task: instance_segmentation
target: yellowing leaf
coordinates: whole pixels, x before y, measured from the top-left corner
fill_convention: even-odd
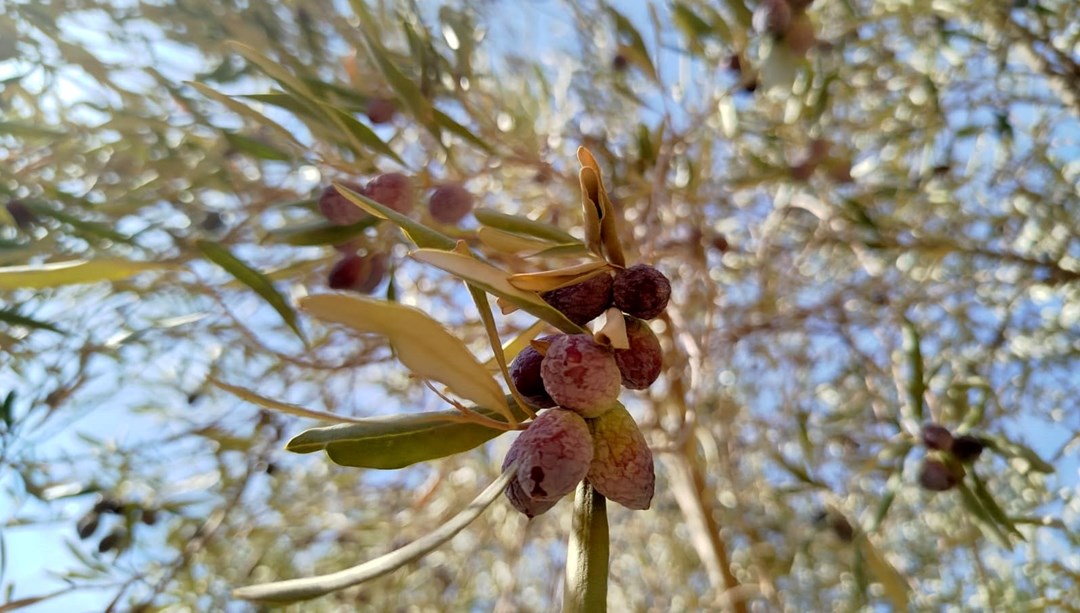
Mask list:
[[[534,293],[521,290],[510,284],[507,273],[471,256],[458,253],[431,249],[419,249],[410,254],[416,260],[433,265],[462,279],[474,286],[498,297],[544,320],[567,333],[584,333],[583,329],[566,318],[563,314],[546,303]]]
[[[152,262],[140,262],[118,259],[100,259],[96,260],[77,260],[20,266],[0,267],[0,290],[23,289],[37,289],[95,282],[121,280],[144,271],[171,268],[168,264]]]
[[[521,273],[509,276],[509,283],[516,288],[527,291],[543,292],[578,283],[595,274],[599,271],[608,267],[607,263],[603,261],[594,261],[563,268],[531,273]]]
[[[585,241],[587,248],[598,256],[602,256],[601,229],[601,220],[603,212],[599,199],[600,182],[598,173],[591,168],[585,167],[580,170],[579,175],[580,186],[582,191],[582,200]]]
[[[586,216],[586,232],[592,242],[589,243],[591,249],[600,254],[599,248],[610,263],[620,267],[625,266],[625,258],[618,235],[614,205],[604,187],[599,166],[594,157],[585,147],[579,147],[577,154],[582,167],[580,178],[583,192],[583,205]],[[597,219],[591,219],[593,210],[599,215]],[[598,228],[592,228],[590,224],[598,224]]]
[[[886,597],[897,611],[906,611],[909,599],[910,586],[900,573],[883,555],[865,535],[860,541],[863,555],[871,574],[877,582],[882,585]]]
[[[547,323],[541,320],[534,323],[509,342],[504,344],[502,348],[504,356],[511,361],[544,329]],[[496,371],[500,368],[494,357],[483,364],[490,371]]]
[[[340,294],[324,294],[303,298],[300,302],[301,308],[321,319],[346,325],[358,331],[382,334],[387,337],[401,362],[418,376],[445,384],[453,393],[480,406],[496,410],[508,420],[515,421],[499,386],[462,342],[429,316],[418,309],[394,303]]]

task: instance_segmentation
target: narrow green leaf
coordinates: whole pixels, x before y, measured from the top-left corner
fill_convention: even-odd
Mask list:
[[[290,440],[286,447],[288,451],[301,454],[324,451],[335,464],[352,467],[391,470],[468,451],[506,432],[480,423],[464,421],[463,414],[457,411],[441,411],[407,415],[399,415],[357,419],[355,423],[308,429]],[[494,410],[482,407],[472,407],[473,411],[495,420],[502,420],[501,416]],[[528,416],[515,404],[511,396],[507,396],[506,401],[520,420]]]
[[[388,84],[411,111],[415,119],[425,126],[433,127],[434,116],[430,100],[423,93],[417,83],[402,73],[394,63],[389,59],[386,49],[382,47],[377,37],[367,29],[363,29],[363,34],[365,41],[365,46],[369,56],[373,61]]]
[[[875,580],[882,585],[886,597],[892,605],[895,611],[906,611],[910,597],[910,586],[903,576],[884,556],[873,544],[871,540],[864,535],[860,538],[859,547],[868,569]]]
[[[923,359],[921,349],[921,338],[913,322],[905,317],[903,321],[903,345],[907,358],[909,369],[909,378],[907,387],[908,395],[908,402],[916,423],[922,423],[924,416],[924,408],[926,385]]]
[[[225,133],[224,138],[234,150],[261,159],[275,161],[288,161],[292,160],[294,156],[263,141],[237,133]]]
[[[1011,549],[1012,544],[1007,534],[1003,531],[1001,526],[994,520],[975,494],[969,489],[965,483],[961,482],[957,487],[964,507],[968,510],[970,519],[987,535],[1004,548]]]
[[[358,331],[378,333],[387,337],[399,360],[419,377],[443,383],[455,394],[481,406],[499,411],[508,420],[514,419],[496,382],[464,344],[430,316],[416,308],[363,297],[340,294],[324,294],[305,297],[301,301],[301,308],[323,320],[344,324]]]
[[[21,289],[38,289],[77,284],[121,280],[141,272],[171,268],[169,264],[153,262],[141,262],[118,259],[100,259],[96,260],[79,260],[20,266],[0,267],[0,290]]]
[[[60,334],[67,334],[63,330],[48,322],[34,319],[30,317],[20,314],[17,310],[13,309],[0,308],[0,321],[12,325],[30,328],[48,330]]]
[[[553,246],[551,242],[508,232],[487,226],[481,226],[476,233],[477,238],[487,247],[498,252],[516,254],[524,252],[533,253],[545,250]]]
[[[367,197],[352,190],[340,183],[334,182],[335,186],[344,197],[369,213],[381,219],[387,219],[402,229],[410,240],[419,247],[449,250],[454,248],[458,244],[456,240],[442,233],[397,212]]]
[[[67,587],[42,595],[23,598],[0,604],[0,613],[6,613],[20,609],[26,608],[65,594],[72,592],[76,588],[72,587]]]
[[[239,97],[252,100],[280,108],[287,111],[291,112],[299,118],[318,119],[319,115],[311,107],[290,94],[282,92],[273,92],[264,94],[246,94]]]
[[[57,139],[65,137],[68,133],[63,131],[23,122],[15,121],[0,121],[0,134],[7,134],[22,139]]]
[[[322,109],[345,128],[350,136],[354,138],[357,143],[368,150],[387,156],[402,166],[407,166],[403,159],[368,127],[348,113],[325,103],[319,103]],[[360,154],[364,151],[354,151],[354,153]]]
[[[313,95],[309,88],[280,64],[253,48],[237,41],[227,41],[225,45],[234,50],[242,56],[249,62],[254,65],[288,91],[295,95],[302,102],[309,103],[314,101]]]
[[[974,485],[974,493],[976,497],[989,514],[990,518],[1011,533],[1020,538],[1021,541],[1026,541],[1025,537],[1015,526],[987,488],[982,480],[974,471],[970,471]]]
[[[9,391],[0,407],[0,421],[3,421],[9,430],[14,422],[14,404],[16,397],[16,392],[13,390]]]
[[[699,39],[710,37],[714,32],[713,27],[683,2],[674,2],[672,9],[672,17],[675,24],[682,32],[692,48],[700,52],[704,48]]]
[[[752,24],[752,11],[746,5],[745,0],[724,0],[724,4],[734,19],[741,28],[746,31],[750,31]]]
[[[135,244],[132,238],[117,231],[105,224],[86,220],[57,208],[52,207],[40,202],[24,201],[25,206],[38,215],[51,217],[62,223],[69,225],[74,231],[85,238],[93,240],[99,240],[103,239],[131,245]]]
[[[567,319],[563,314],[546,303],[537,294],[518,289],[509,283],[507,273],[471,256],[454,252],[431,249],[420,249],[409,254],[416,260],[433,265],[462,279],[478,288],[505,300],[568,333],[575,334],[583,333],[584,329]]]
[[[879,504],[868,530],[868,532],[873,532],[877,531],[885,519],[892,505],[899,490],[903,486],[900,470],[892,474],[886,484],[886,491]]]
[[[271,399],[244,388],[213,379],[211,379],[210,383],[242,399],[267,409],[292,415],[336,423],[365,423],[364,419],[309,409],[300,406]]]
[[[624,49],[630,53],[630,59],[640,66],[652,80],[657,80],[657,74],[643,38],[631,21],[612,6],[608,6],[607,10],[614,20],[618,31],[628,42]]]
[[[1001,436],[990,435],[981,437],[988,445],[990,449],[1006,457],[1019,459],[1025,461],[1031,470],[1042,473],[1049,474],[1056,472],[1055,467],[1041,458],[1037,453],[1025,445],[1011,441]]]
[[[566,578],[562,611],[566,613],[604,613],[607,609],[607,586],[609,567],[609,537],[606,510],[606,499],[585,480],[579,484],[575,495],[573,521],[567,549]]]
[[[486,142],[477,136],[466,127],[456,121],[448,115],[437,109],[433,109],[435,123],[439,126],[473,144],[487,153],[494,154],[494,149]]]
[[[344,226],[332,224],[324,221],[300,226],[291,226],[271,231],[268,236],[271,240],[297,246],[314,246],[342,244],[359,235],[366,229],[375,225],[382,220],[374,217],[368,217],[356,223]]]
[[[285,299],[274,287],[272,282],[266,275],[252,268],[231,253],[225,246],[205,240],[199,240],[197,245],[201,252],[210,260],[228,272],[239,281],[257,293],[277,312],[300,339],[306,343],[306,339],[298,324],[295,312]]]
[[[267,602],[286,603],[310,599],[353,586],[389,573],[424,556],[448,541],[476,519],[501,495],[516,471],[517,465],[513,464],[504,470],[501,476],[479,494],[465,509],[424,536],[403,547],[383,556],[348,569],[325,575],[302,579],[296,579],[235,589],[233,595],[239,599]]]
[[[274,121],[249,106],[238,101],[209,87],[204,84],[192,81],[184,82],[207,97],[215,100],[236,114],[249,120],[258,125],[266,126],[296,146],[302,146],[292,133]],[[291,99],[286,94],[275,94]]]
[[[506,214],[491,209],[479,208],[474,211],[474,215],[480,224],[503,231],[537,238],[561,245],[572,243],[580,244],[581,242],[568,233],[553,225],[529,219],[525,217]]]

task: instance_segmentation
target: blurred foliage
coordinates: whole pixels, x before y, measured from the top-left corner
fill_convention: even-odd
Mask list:
[[[341,467],[282,447],[311,421],[262,412],[210,382],[216,379],[312,409],[359,417],[444,408],[445,402],[412,382],[381,339],[356,336],[297,317],[291,299],[320,291],[345,237],[366,253],[390,253],[394,275],[378,294],[432,313],[487,359],[483,323],[453,277],[405,258],[406,244],[391,224],[328,227],[312,202],[331,180],[366,180],[381,171],[406,171],[422,187],[462,180],[486,208],[570,229],[580,225],[574,149],[591,148],[619,209],[627,259],[654,263],[675,282],[672,304],[657,328],[667,353],[665,374],[649,393],[623,394],[657,454],[658,484],[652,511],[632,513],[612,505],[610,606],[615,610],[783,609],[848,610],[909,601],[914,608],[1064,609],[1080,601],[1078,455],[1080,377],[1080,5],[1063,0],[1022,0],[1013,3],[820,0],[807,11],[817,41],[805,55],[787,38],[756,34],[743,0],[636,3],[554,2],[412,3],[314,0],[131,2],[54,1],[6,2],[0,10],[0,254],[0,272],[0,544],[31,528],[55,528],[68,546],[29,584],[7,578],[41,559],[1,546],[0,578],[8,603],[79,595],[112,610],[167,607],[226,610],[235,586],[335,570],[378,555],[437,527],[493,479],[508,437],[465,454],[392,473]],[[374,582],[311,603],[316,608],[549,610],[559,601],[570,501],[530,523],[501,502],[439,552]],[[956,490],[934,493],[919,488],[920,426],[927,420],[992,442]],[[544,260],[504,254],[492,260],[514,273],[534,270]],[[376,124],[365,115],[373,100],[393,102],[392,122]],[[531,323],[512,314],[496,321],[508,340]],[[475,221],[444,232],[479,246]]]

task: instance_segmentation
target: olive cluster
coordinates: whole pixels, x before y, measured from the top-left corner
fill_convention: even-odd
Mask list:
[[[930,491],[947,491],[956,486],[966,473],[962,465],[973,463],[981,454],[986,445],[985,441],[979,437],[968,434],[956,436],[943,426],[933,423],[922,426],[922,442],[931,454],[924,460],[919,473],[919,482],[922,487]]]
[[[577,283],[541,294],[542,298],[576,324],[585,325],[613,306],[623,312],[629,348],[619,350],[600,343],[588,334],[564,334],[542,337],[518,354],[510,367],[510,378],[522,397],[533,406],[544,410],[514,442],[504,462],[504,468],[517,461],[516,478],[508,485],[506,495],[514,507],[531,518],[548,510],[585,478],[603,495],[631,509],[647,509],[651,503],[655,481],[651,451],[631,415],[616,402],[622,387],[644,390],[658,378],[662,368],[662,351],[659,341],[645,320],[657,317],[666,308],[671,292],[670,282],[658,269],[641,264],[617,271],[614,276],[604,271]]]
[[[332,268],[328,276],[328,286],[334,289],[370,294],[381,284],[387,273],[389,261],[387,254],[371,250],[365,255],[358,255],[355,241],[336,246],[342,255]],[[342,185],[403,215],[412,215],[416,194],[412,180],[404,174],[393,172],[380,175],[365,185],[349,181],[341,181]],[[456,224],[472,211],[475,202],[472,195],[461,183],[451,182],[435,187],[428,200],[428,211],[432,219],[442,224]],[[325,187],[317,200],[318,209],[332,225],[347,226],[370,220],[370,215],[347,199],[334,185]]]

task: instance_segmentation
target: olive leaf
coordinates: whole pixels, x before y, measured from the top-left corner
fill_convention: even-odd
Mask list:
[[[580,178],[583,192],[583,206],[586,212],[586,232],[595,232],[596,247],[601,248],[608,261],[615,266],[623,267],[627,264],[618,235],[615,208],[604,186],[599,166],[591,152],[583,147],[579,147],[577,154],[582,167]],[[598,219],[592,221],[590,213],[595,210],[598,214]],[[595,229],[590,228],[590,223],[598,223],[599,227]],[[592,201],[586,204],[586,200]]]
[[[413,243],[422,248],[428,248],[448,250],[452,249],[458,244],[456,240],[442,233],[414,220],[367,197],[354,191],[342,183],[334,182],[333,184],[340,194],[351,202],[375,217],[389,221],[399,227]]]
[[[257,293],[276,311],[299,338],[306,343],[306,339],[297,321],[295,312],[287,300],[277,291],[272,282],[265,274],[252,268],[233,254],[223,245],[208,241],[199,240],[196,244],[207,259],[221,267],[242,283]]]
[[[576,238],[555,226],[520,216],[511,215],[484,208],[479,208],[474,211],[474,215],[478,222],[484,226],[512,233],[536,238],[558,244],[581,243]]]
[[[552,247],[557,246],[548,241],[520,235],[490,227],[482,227],[477,230],[477,237],[482,244],[496,251],[514,254],[525,252],[535,253]]]
[[[603,261],[593,261],[558,269],[529,273],[522,273],[511,275],[508,280],[511,285],[521,290],[539,292],[544,292],[579,283],[607,269],[609,265]]]
[[[302,454],[325,451],[332,462],[342,466],[391,470],[468,451],[506,432],[506,428],[495,428],[470,420],[458,411],[440,411],[412,414],[359,418],[352,418],[349,423],[313,428],[303,431],[288,442],[286,450]],[[483,407],[470,407],[471,411],[495,421],[499,420],[497,411]],[[513,400],[512,396],[507,396],[506,401],[518,419],[529,417]]]
[[[886,597],[891,603],[896,611],[906,611],[910,597],[910,586],[903,576],[883,555],[866,535],[860,535],[858,545],[862,556],[873,578],[882,585]]]
[[[172,268],[171,264],[155,262],[142,262],[112,258],[110,259],[76,260],[17,266],[0,267],[0,290],[25,289],[38,289],[104,281],[113,281],[125,279],[141,272]]]
[[[497,383],[461,341],[428,315],[416,308],[370,298],[340,294],[323,294],[305,297],[299,301],[303,310],[323,320],[343,324],[361,332],[373,332],[386,336],[400,361],[419,377],[443,383],[455,394],[481,406],[496,410],[512,423],[516,422]]]
[[[433,249],[420,249],[409,254],[418,261],[427,263],[459,277],[467,282],[540,318],[565,332],[575,334],[585,331],[566,318],[563,314],[546,303],[535,294],[515,287],[509,282],[507,273],[470,255]]]

